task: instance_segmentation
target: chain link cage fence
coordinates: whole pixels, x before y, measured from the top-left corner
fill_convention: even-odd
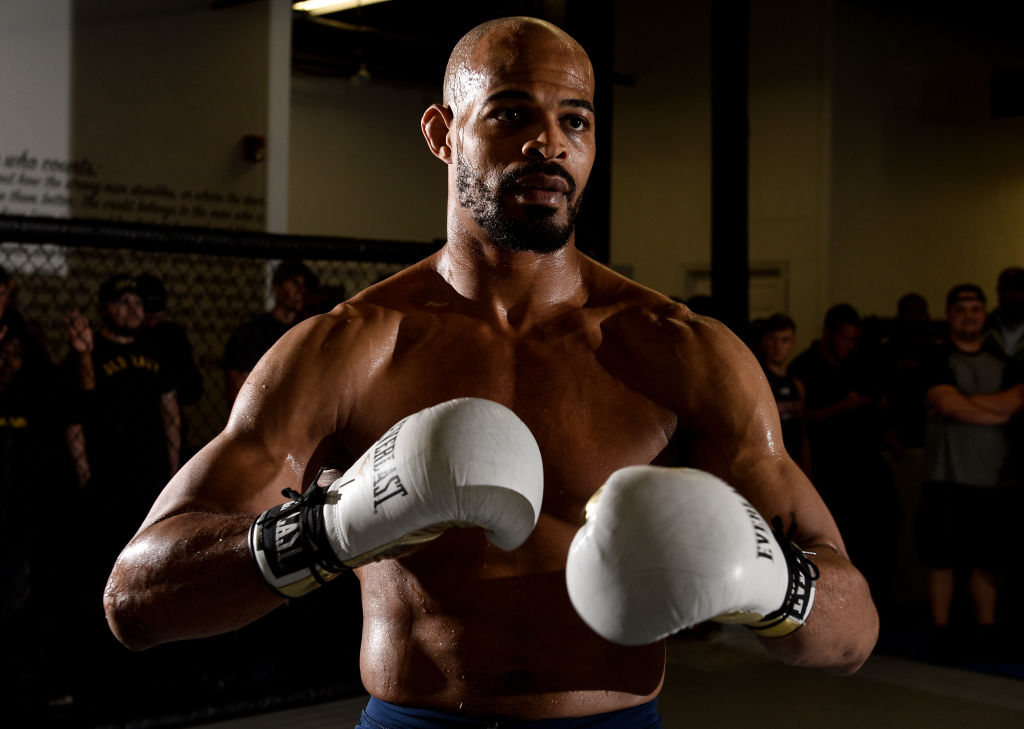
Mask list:
[[[166,290],[165,320],[183,326],[202,379],[202,393],[196,402],[183,404],[182,415],[188,427],[182,453],[193,453],[223,428],[230,410],[230,396],[226,393],[223,362],[225,344],[235,328],[272,307],[271,275],[281,260],[300,260],[308,266],[320,281],[308,294],[306,310],[309,315],[324,311],[436,250],[437,244],[261,234],[190,228],[175,228],[90,221],[52,220],[0,216],[0,266],[12,280],[12,304],[35,330],[55,364],[63,362],[69,354],[69,335],[65,317],[75,309],[89,317],[94,331],[99,329],[98,292],[102,283],[115,274],[155,276]]]
[[[13,716],[28,715],[18,726],[191,726],[199,722],[304,704],[359,692],[358,657],[361,623],[357,580],[345,575],[304,600],[292,601],[242,629],[222,636],[170,643],[135,654],[114,641],[103,619],[99,587],[81,588],[75,577],[103,526],[92,522],[71,489],[58,488],[51,463],[29,464],[28,475],[3,481],[3,523],[17,520],[33,545],[31,598],[16,621],[5,607],[0,613],[4,646],[0,694]],[[183,404],[183,460],[223,429],[230,411],[223,366],[226,341],[238,326],[272,307],[271,280],[278,261],[302,261],[320,280],[308,301],[309,314],[323,311],[438,249],[436,244],[293,236],[88,221],[0,216],[0,267],[13,294],[7,305],[22,315],[57,366],[72,353],[66,317],[74,309],[89,317],[94,332],[99,329],[98,303],[100,285],[114,274],[155,275],[166,291],[166,319],[184,327],[203,383],[199,398]],[[40,509],[18,515],[12,506],[27,499]],[[317,626],[326,626],[330,636],[311,637]],[[11,458],[11,444],[6,440],[0,458]]]

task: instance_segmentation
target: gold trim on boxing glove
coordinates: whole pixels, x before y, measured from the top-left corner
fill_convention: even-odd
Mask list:
[[[343,561],[344,566],[354,569],[368,563],[406,555],[418,548],[440,537],[444,532],[453,527],[470,528],[480,526],[470,522],[450,521],[435,524],[407,533],[398,539]]]
[[[794,618],[787,617],[778,622],[762,626],[761,623],[747,624],[747,627],[760,637],[769,638],[783,637],[792,633],[803,626],[803,622]]]
[[[819,574],[817,566],[806,556],[813,553],[805,552],[792,542],[783,538],[780,521],[777,516],[774,521],[775,533],[785,554],[789,570],[790,583],[784,603],[778,610],[756,621],[747,623],[747,627],[760,637],[767,638],[783,637],[794,632],[804,625],[812,609],[816,590],[815,582]]]
[[[581,524],[592,518],[596,509],[604,488],[603,484],[590,497],[584,507],[581,520]]]

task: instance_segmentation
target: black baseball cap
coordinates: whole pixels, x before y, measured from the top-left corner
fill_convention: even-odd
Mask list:
[[[272,279],[272,284],[278,284],[286,280],[297,276],[302,278],[307,288],[316,288],[319,282],[318,278],[309,267],[302,262],[297,260],[287,259],[281,262],[275,270]]]
[[[984,304],[986,303],[985,295],[981,287],[977,285],[968,283],[955,286],[948,293],[946,299],[946,305],[947,309],[955,303],[962,301],[967,301],[976,300]]]
[[[134,293],[142,296],[137,279],[133,276],[123,273],[119,273],[108,278],[101,286],[99,292],[99,301],[101,304],[116,300],[126,293]]]

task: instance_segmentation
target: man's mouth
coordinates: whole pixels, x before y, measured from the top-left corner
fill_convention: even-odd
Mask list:
[[[558,205],[565,201],[571,192],[572,185],[562,176],[535,173],[516,178],[511,190],[516,197],[529,204]]]
[[[560,176],[534,173],[522,176],[516,180],[516,186],[521,188],[542,190],[554,192],[559,192],[565,194],[569,192],[570,186],[567,180]]]

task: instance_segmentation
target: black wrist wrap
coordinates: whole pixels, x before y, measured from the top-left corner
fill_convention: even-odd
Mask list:
[[[775,516],[772,520],[773,533],[785,556],[789,571],[790,583],[786,598],[781,607],[759,621],[746,625],[760,637],[781,637],[789,634],[800,628],[805,622],[812,608],[815,594],[815,582],[819,575],[818,568],[796,544],[783,532],[781,517]],[[794,531],[791,526],[790,535]]]
[[[319,474],[302,495],[291,489],[283,489],[282,494],[292,500],[263,512],[251,525],[249,533],[249,548],[265,581],[276,592],[286,597],[301,597],[349,569],[336,557],[326,537],[323,509],[328,489],[318,485]]]

